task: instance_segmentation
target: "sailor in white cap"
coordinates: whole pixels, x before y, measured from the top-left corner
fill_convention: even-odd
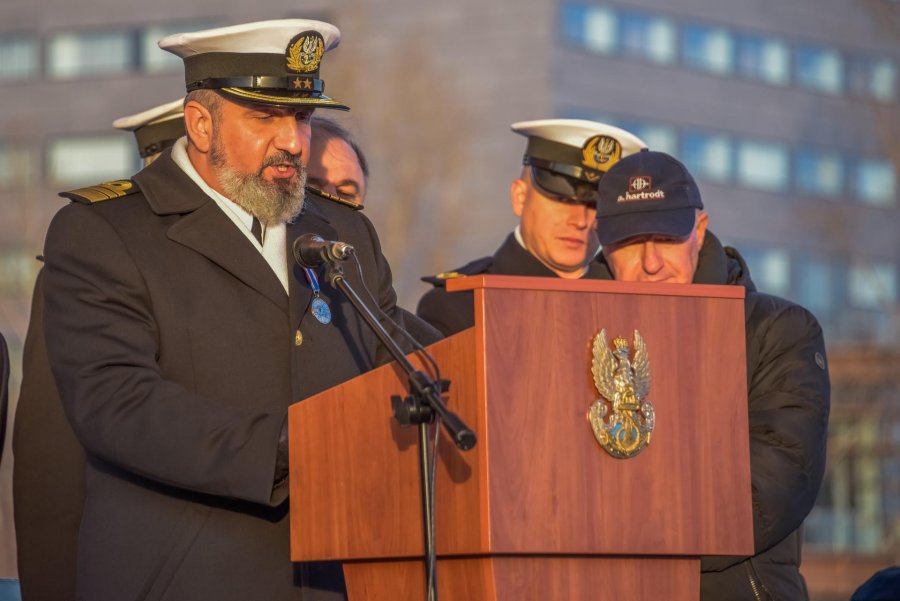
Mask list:
[[[314,108],[347,108],[325,95],[319,70],[324,53],[338,44],[339,30],[325,22],[294,20],[264,22],[167,37],[159,45],[185,59],[187,93],[184,107],[185,137],[130,179],[65,194],[74,201],[57,213],[46,237],[44,283],[46,348],[67,417],[87,456],[85,502],[78,546],[77,598],[104,601],[127,599],[317,601],[345,598],[342,569],[338,563],[292,564],[289,552],[287,406],[371,369],[386,357],[348,302],[327,283],[323,269],[303,269],[290,260],[293,241],[304,232],[354,245],[360,266],[346,271],[349,283],[375,292],[375,303],[401,325],[410,317],[397,308],[389,270],[371,224],[361,212],[324,200],[303,197],[310,140],[310,115]]]
[[[163,150],[172,146],[177,140],[185,135],[183,112],[184,99],[181,98],[138,113],[116,119],[112,124],[114,128],[125,131],[129,131],[134,134],[140,156],[145,167],[154,161]]]
[[[421,279],[435,286],[419,302],[417,314],[447,336],[474,325],[473,298],[470,292],[446,293],[445,279],[485,273],[546,277],[579,278],[600,278],[601,274],[592,263],[599,250],[595,221],[598,181],[619,159],[642,150],[647,145],[635,135],[607,124],[584,120],[564,119],[550,119],[513,123],[511,129],[528,138],[521,175],[511,183],[510,191],[512,208],[520,223],[492,256],[480,258],[454,270]]]

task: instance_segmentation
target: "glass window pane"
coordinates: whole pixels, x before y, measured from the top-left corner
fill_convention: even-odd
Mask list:
[[[592,7],[586,12],[584,26],[584,44],[586,48],[594,52],[606,54],[613,52],[616,47],[616,15],[611,9]]]
[[[24,188],[33,182],[36,169],[33,153],[27,149],[9,144],[0,143],[0,189],[7,189]]]
[[[65,33],[57,35],[48,44],[48,72],[51,77],[61,79],[104,74],[116,74],[129,71],[135,63],[133,36],[130,31],[111,31],[93,32]]]
[[[719,74],[728,74],[734,69],[734,42],[732,34],[723,28],[706,27],[693,25],[688,25],[683,30],[682,50],[685,63],[690,66]]]
[[[38,72],[38,45],[32,37],[24,36],[8,36],[0,37],[0,81],[22,79],[35,76]]]
[[[857,167],[855,187],[856,196],[867,203],[880,206],[893,205],[896,201],[897,183],[894,167],[887,161],[868,160],[870,161],[861,161]]]
[[[842,56],[834,49],[810,47],[801,47],[797,49],[796,57],[797,81],[799,85],[815,90],[832,94],[839,94],[843,89],[844,68]]]
[[[808,257],[801,260],[798,270],[797,278],[798,284],[796,292],[798,302],[809,310],[822,313],[826,312],[832,308],[834,299],[835,276],[831,267],[826,261],[816,258]]]
[[[762,249],[749,247],[741,249],[742,254],[747,262],[752,278],[761,292],[782,296],[787,296],[790,291],[790,260],[787,252],[779,249]]]
[[[626,120],[618,120],[615,125],[632,133],[642,139],[647,145],[649,149],[663,152],[674,155],[678,154],[677,134],[674,128],[668,126],[651,124]]]
[[[796,159],[796,183],[799,190],[816,195],[830,197],[838,197],[843,191],[844,173],[842,156],[836,153],[830,153],[808,150],[797,152]]]
[[[49,176],[53,183],[67,185],[88,185],[110,180],[130,177],[136,169],[136,156],[131,138],[124,136],[96,136],[90,137],[69,138],[57,140],[50,145],[48,159]]]
[[[870,73],[868,90],[872,97],[878,100],[886,102],[896,99],[896,91],[897,71],[894,62],[888,59],[878,61],[872,65]]]
[[[880,309],[885,310],[892,309],[898,299],[897,278],[896,268],[892,264],[881,263],[851,266],[849,273],[848,292],[851,303],[857,307],[867,309]]]
[[[619,20],[619,27],[620,39],[623,53],[628,56],[644,59],[659,63],[670,63],[674,61],[676,52],[675,43],[676,33],[675,26],[667,19],[632,13],[622,14]]]
[[[697,177],[720,182],[729,180],[732,176],[733,154],[733,143],[728,136],[699,132],[688,132],[682,136],[682,147],[681,158],[691,173]]]
[[[775,191],[782,191],[786,189],[789,181],[789,163],[787,151],[779,145],[744,141],[738,145],[737,156],[737,172],[738,180],[742,185],[752,188]]]
[[[787,85],[789,78],[789,53],[786,43],[776,40],[753,36],[743,36],[738,40],[737,49],[737,70],[742,76],[775,85]]]

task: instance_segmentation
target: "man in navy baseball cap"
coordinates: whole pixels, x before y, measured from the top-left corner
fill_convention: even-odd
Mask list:
[[[598,184],[597,235],[603,247],[603,257],[613,276],[619,281],[687,284],[698,283],[745,287],[744,311],[746,332],[749,431],[755,552],[751,557],[701,557],[700,600],[705,601],[753,601],[764,590],[769,598],[799,600],[809,599],[800,570],[800,526],[813,505],[823,477],[830,392],[822,331],[813,314],[789,301],[755,291],[745,263],[735,249],[722,246],[707,228],[708,220],[697,184],[686,168],[676,158],[660,152],[642,151],[622,159],[605,174]],[[675,314],[675,319],[691,319],[688,315]]]
[[[688,283],[693,281],[708,222],[697,184],[682,163],[666,153],[645,150],[623,158],[599,182],[597,212],[599,241],[604,246],[604,255],[617,280]]]

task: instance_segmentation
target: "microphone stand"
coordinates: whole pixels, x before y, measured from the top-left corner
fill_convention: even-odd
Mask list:
[[[395,419],[403,426],[418,425],[419,451],[425,551],[426,596],[429,601],[438,601],[436,565],[436,555],[432,509],[432,498],[433,492],[429,476],[430,462],[428,427],[437,416],[445,430],[459,449],[468,450],[475,446],[477,439],[475,433],[454,413],[447,408],[441,396],[441,383],[436,383],[426,374],[413,366],[402,351],[343,276],[343,269],[337,261],[327,259],[327,278],[333,287],[340,290],[408,376],[410,394],[405,400],[395,395],[391,400]]]

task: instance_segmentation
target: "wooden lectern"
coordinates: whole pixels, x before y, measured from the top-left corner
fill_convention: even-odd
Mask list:
[[[699,596],[699,555],[747,555],[753,552],[749,462],[743,287],[630,283],[480,275],[448,281],[448,291],[474,289],[476,326],[429,347],[451,385],[447,403],[479,436],[476,448],[463,453],[441,434],[435,496],[440,601],[623,600],[696,600]],[[400,428],[392,418],[390,395],[406,395],[406,380],[395,366],[386,365],[290,407],[291,560],[295,561],[343,560],[350,601],[424,600],[423,542],[416,428]],[[601,328],[631,341],[637,328],[648,347],[653,379],[649,397],[655,408],[656,422],[650,445],[632,459],[613,459],[596,441],[586,414],[598,395],[591,373],[591,342]]]

